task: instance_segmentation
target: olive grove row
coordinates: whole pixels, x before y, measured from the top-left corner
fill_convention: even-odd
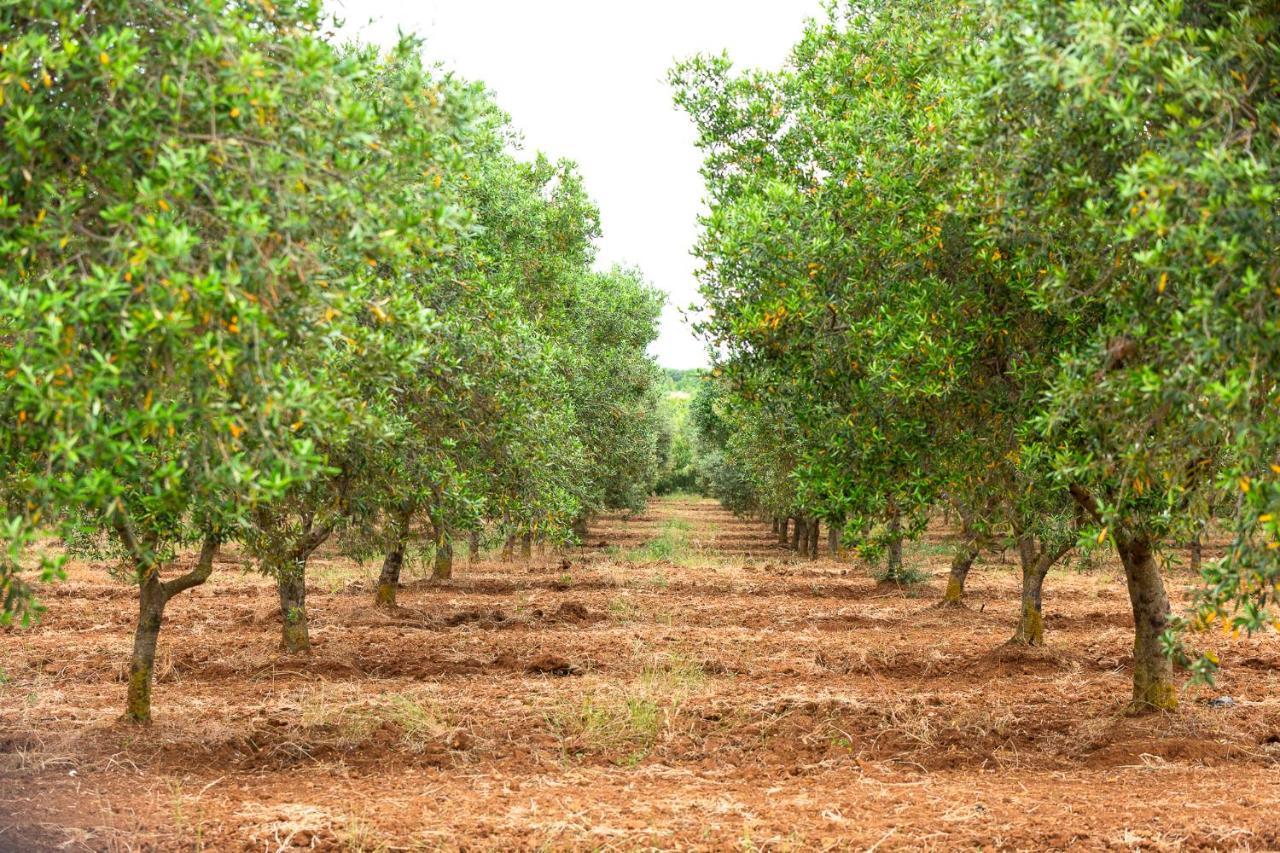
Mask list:
[[[128,683],[127,717],[147,722],[157,638],[167,601],[209,578],[220,545],[233,542],[278,584],[287,649],[306,649],[305,571],[309,556],[331,538],[356,557],[384,558],[377,601],[392,605],[406,550],[421,542],[447,578],[455,545],[568,540],[595,511],[643,505],[657,474],[657,370],[647,355],[663,299],[631,269],[594,270],[598,215],[571,163],[516,157],[518,138],[485,89],[422,63],[419,44],[406,38],[391,52],[334,44],[317,3],[309,0],[26,0],[0,5],[0,539],[0,585],[5,623],[39,615],[30,577],[56,578],[66,553],[41,546],[52,533],[74,552],[109,556],[138,587],[140,609]]]
[[[842,531],[845,541],[887,552],[887,577],[901,573],[901,545],[943,504],[964,522],[947,598],[958,602],[974,555],[996,535],[1013,540],[1024,571],[1019,641],[1042,642],[1041,590],[1047,572],[1073,548],[1115,548],[1125,569],[1135,622],[1134,708],[1174,706],[1173,665],[1182,662],[1208,678],[1218,662],[1211,644],[1191,653],[1183,627],[1254,631],[1273,625],[1280,568],[1280,180],[1280,12],[1261,0],[1079,0],[874,0],[832,3],[826,19],[811,23],[783,69],[738,73],[724,56],[693,59],[672,71],[677,101],[698,127],[710,204],[697,250],[707,314],[701,330],[716,355],[715,382],[693,409],[714,450],[713,490],[734,508],[797,521],[806,536],[817,519]],[[1174,547],[1196,542],[1213,519],[1232,537],[1225,558],[1208,563],[1196,612],[1175,618],[1161,577]]]

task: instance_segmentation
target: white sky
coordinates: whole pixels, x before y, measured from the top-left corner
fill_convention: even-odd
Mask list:
[[[699,53],[716,53],[727,49],[738,66],[778,66],[801,34],[804,20],[821,12],[821,0],[628,0],[329,0],[328,8],[346,22],[342,33],[381,45],[394,43],[399,29],[425,37],[427,55],[468,78],[486,82],[525,138],[526,148],[576,161],[602,213],[601,267],[620,262],[638,265],[655,285],[671,294],[660,337],[652,351],[663,367],[705,366],[706,355],[679,312],[698,300],[691,248],[695,240],[703,190],[692,125],[674,106],[664,76],[675,60]]]

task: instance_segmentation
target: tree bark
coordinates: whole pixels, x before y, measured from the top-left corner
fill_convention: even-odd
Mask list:
[[[1198,532],[1193,537],[1190,544],[1190,568],[1193,573],[1200,574],[1202,570],[1203,553],[1202,542],[1202,535]]]
[[[796,521],[798,533],[797,553],[802,556],[807,556],[809,552],[809,541],[811,533],[811,527],[808,519],[803,518]]]
[[[452,542],[447,533],[442,526],[437,525],[435,529],[435,550],[432,576],[434,580],[451,580],[453,565],[453,547]]]
[[[480,552],[481,546],[479,530],[473,530],[469,532],[468,543],[468,562],[473,563],[480,559]]]
[[[148,570],[145,578],[140,585],[139,614],[130,665],[125,717],[130,722],[144,724],[151,722],[151,697],[155,656],[165,606],[167,602],[159,576],[158,567],[153,566]]]
[[[947,585],[942,601],[943,606],[960,606],[963,602],[966,579],[979,553],[979,549],[975,541],[969,540],[962,543],[954,553]]]
[[[798,517],[792,517],[791,522],[792,531],[791,534],[791,548],[796,551],[799,551],[800,547],[801,529],[803,525],[802,520]]]
[[[895,505],[891,505],[888,526],[889,541],[888,546],[888,562],[886,576],[886,580],[895,582],[899,581],[902,575],[902,547],[901,514]]]
[[[808,539],[808,546],[809,544],[808,555],[809,559],[816,560],[818,555],[819,544],[819,520],[815,518],[810,521],[810,527]]]
[[[772,519],[772,524],[771,528],[772,532],[775,536],[779,533],[779,520],[775,515]]]
[[[501,558],[503,562],[512,562],[514,559],[515,536],[508,536],[504,541]]]
[[[1141,535],[1130,535],[1122,531],[1115,536],[1116,546],[1124,566],[1135,627],[1133,688],[1129,710],[1134,713],[1152,710],[1174,710],[1178,706],[1171,661],[1162,648],[1161,637],[1169,622],[1170,606],[1149,537]]]
[[[139,615],[131,657],[124,720],[137,724],[149,724],[151,720],[151,701],[156,650],[166,604],[174,596],[205,582],[211,574],[213,562],[219,543],[215,537],[209,536],[204,540],[196,566],[186,574],[167,582],[162,582],[159,575],[159,566],[150,561],[150,554],[143,552],[129,530],[121,523],[122,537],[133,554],[140,575],[139,594]]]
[[[777,543],[785,546],[788,542],[789,538],[789,518],[785,517],[781,517],[778,521],[776,532],[778,536]]]
[[[832,524],[828,524],[828,546],[829,556],[833,559],[839,558],[840,554],[840,550],[841,530],[839,526]]]
[[[523,534],[521,541],[521,559],[528,563],[532,558],[532,551],[533,535],[530,531]]]
[[[288,566],[277,575],[277,585],[283,619],[282,636],[282,647],[288,654],[308,653],[311,648],[306,611],[305,569],[305,557]]]
[[[1011,642],[1022,645],[1037,646],[1044,644],[1044,631],[1042,607],[1042,588],[1048,565],[1033,536],[1023,535],[1018,538],[1018,546],[1022,576],[1022,586],[1019,623]]]
[[[376,591],[375,604],[379,606],[395,607],[397,603],[396,597],[405,554],[405,545],[402,539],[386,554],[380,574]]]
[[[332,523],[313,529],[308,521],[302,537],[287,554],[281,564],[275,567],[275,572],[283,620],[282,635],[282,648],[289,653],[310,653],[310,644],[305,603],[305,579],[307,563],[310,557],[330,536],[336,524]]]

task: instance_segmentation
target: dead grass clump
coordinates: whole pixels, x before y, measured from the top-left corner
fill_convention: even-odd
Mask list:
[[[603,756],[620,765],[635,765],[645,758],[659,740],[669,735],[675,727],[684,703],[705,686],[706,674],[700,662],[679,654],[658,656],[644,666],[638,679],[627,685],[599,685],[577,699],[559,704],[547,714],[548,725],[561,742],[562,754],[576,756],[591,754]]]

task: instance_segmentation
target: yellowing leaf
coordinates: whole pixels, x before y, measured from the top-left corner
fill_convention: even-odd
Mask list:
[[[1168,282],[1168,276],[1167,272],[1162,272],[1157,287],[1158,293],[1164,293]]]
[[[110,63],[110,56],[105,52],[101,52],[99,55],[99,60],[102,65],[106,65]]]
[[[1097,537],[1096,542],[1099,544],[1103,543],[1108,533],[1108,529],[1104,527],[1099,533]]]

